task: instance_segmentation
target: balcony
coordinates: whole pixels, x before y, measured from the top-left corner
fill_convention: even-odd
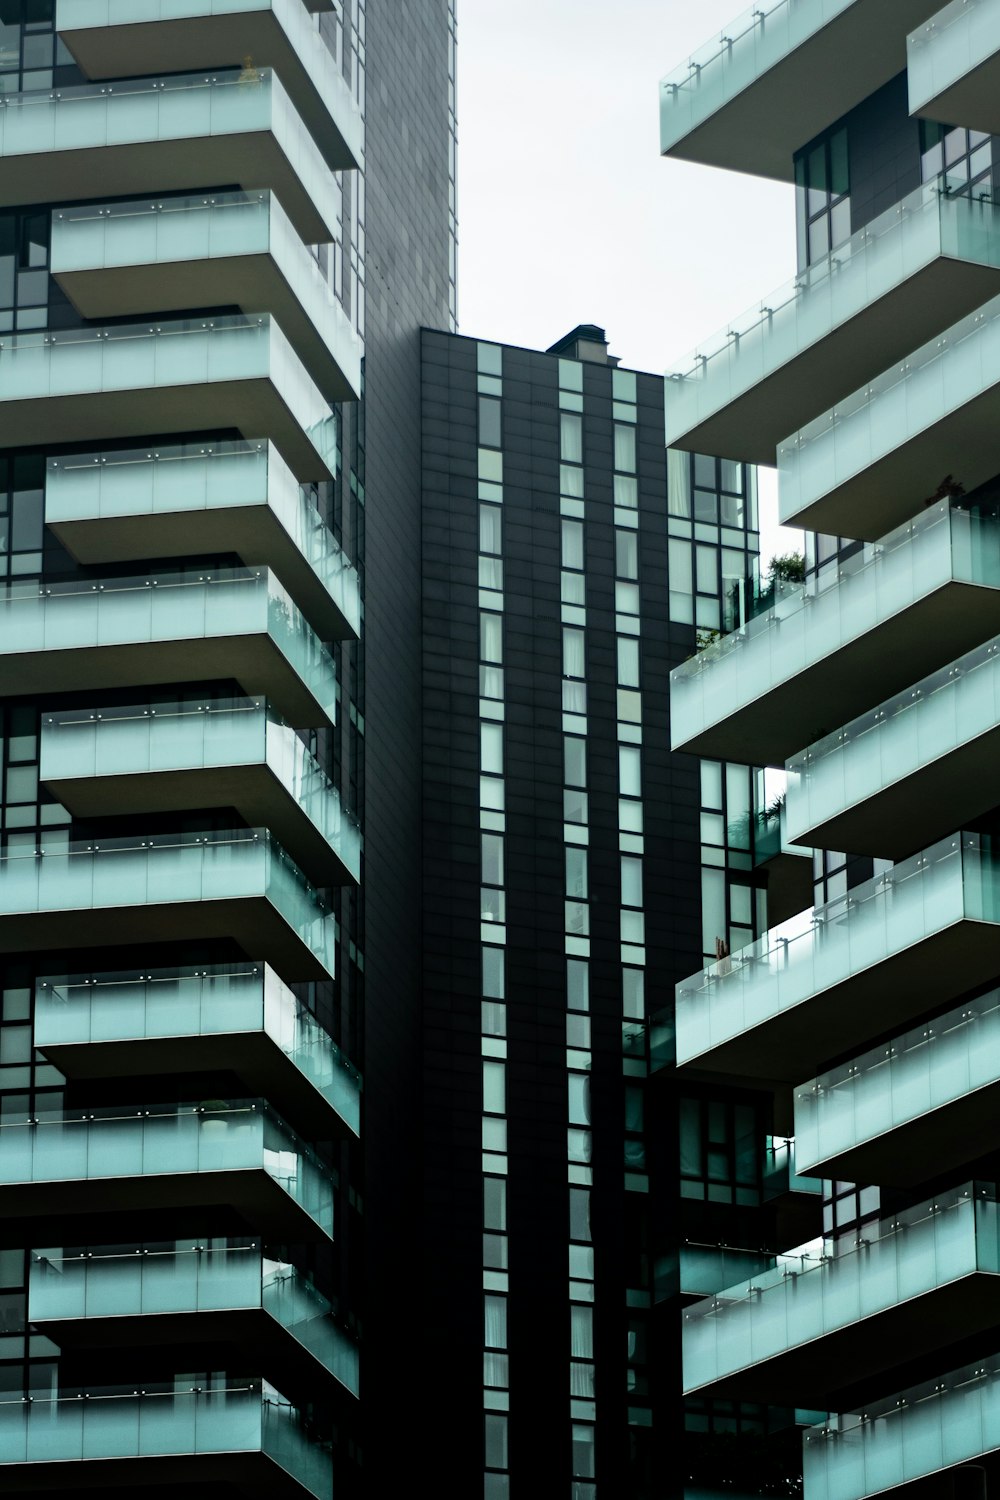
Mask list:
[[[915,844],[944,836],[949,830],[970,824],[995,806],[993,775],[1000,753],[1000,637],[993,638],[788,760],[786,808],[796,838],[813,846],[898,860],[913,852]]]
[[[795,1121],[800,1159],[808,1170],[841,1180],[905,1186],[954,1171],[1000,1145],[997,1129],[997,1105],[1000,1098],[1000,991],[993,990],[870,1050],[795,1088]]]
[[[249,695],[261,694],[287,720],[298,727],[334,724],[337,687],[334,662],[269,569],[222,569],[197,573],[179,572],[144,578],[78,579],[62,583],[13,582],[0,589],[0,695],[43,694],[235,678]]]
[[[852,890],[848,896],[802,914],[676,987],[677,1064],[740,1077],[794,1083],[814,1075],[830,1059],[857,1049],[894,1026],[907,1024],[932,1008],[990,981],[1000,972],[1000,858],[988,837],[959,833]]]
[[[661,152],[670,157],[792,182],[793,153],[898,74],[906,66],[902,35],[932,15],[936,0],[879,0],[878,13],[856,0],[765,0],[730,24],[720,38],[709,43],[661,83]]]
[[[42,714],[39,778],[76,817],[84,818],[233,807],[248,826],[263,826],[318,887],[360,880],[361,838],[358,823],[342,810],[338,790],[295,732],[273,714],[264,700],[243,699],[223,700],[204,699],[199,703],[156,704],[137,707],[63,711]]]
[[[112,1249],[88,1249],[74,1255],[48,1249],[31,1253],[27,1315],[63,1348],[139,1347],[233,1343],[259,1367],[290,1372],[309,1388],[328,1376],[358,1395],[358,1346],[334,1323],[330,1303],[317,1290],[310,1278],[288,1263],[273,1258],[256,1240],[241,1236],[194,1245],[178,1242],[173,1249],[135,1245]]]
[[[753,869],[762,871],[766,877],[767,909],[770,924],[774,925],[796,914],[812,903],[813,894],[812,850],[795,845],[788,839],[784,804],[754,809],[752,814],[741,817],[728,825],[727,844],[730,849],[749,850]]]
[[[764,1149],[762,1191],[763,1202],[772,1209],[774,1243],[787,1245],[801,1243],[822,1232],[822,1204],[824,1185],[821,1178],[804,1175],[798,1170],[799,1160],[795,1138],[768,1135]],[[730,1282],[718,1282],[713,1291],[739,1278],[731,1278]]]
[[[12,849],[0,858],[0,953],[183,941],[225,937],[237,942],[247,954],[269,964],[288,982],[329,979],[334,975],[334,924],[327,905],[265,830],[245,829],[203,834],[169,833],[140,838],[112,838],[51,849]]]
[[[732,1285],[738,1280],[765,1272],[774,1265],[774,1257],[758,1251],[749,1251],[729,1246],[720,1246],[685,1242],[678,1251],[679,1281],[679,1292],[682,1296],[704,1297]]]
[[[773,466],[780,441],[1000,292],[1000,218],[992,201],[949,194],[939,181],[919,188],[857,232],[825,260],[809,268],[685,360],[668,378],[666,390],[667,446]],[[873,18],[866,12],[866,35],[870,34]]]
[[[982,1334],[995,1324],[994,1302],[1000,1271],[1000,1219],[994,1186],[972,1182],[865,1229],[864,1237],[845,1249],[820,1240],[781,1257],[773,1270],[763,1272],[687,1309],[682,1316],[684,1393],[702,1392],[764,1403],[829,1410],[839,1392],[869,1377],[905,1366],[910,1359]]]
[[[946,1470],[962,1468],[975,1487],[988,1483],[991,1492],[997,1475],[1000,1444],[1000,1356],[990,1356],[944,1376],[867,1406],[865,1413],[833,1416],[828,1425],[810,1428],[804,1435],[804,1487],[809,1500],[862,1500],[890,1491],[906,1495],[908,1485],[920,1485],[916,1493],[928,1494],[926,1481],[932,1481],[935,1494],[959,1493],[958,1483],[952,1491]]]
[[[48,1114],[27,1122],[0,1124],[0,1211],[10,1219],[44,1217],[54,1230],[79,1232],[81,1216],[92,1232],[94,1214],[122,1211],[170,1216],[183,1209],[232,1207],[255,1230],[282,1244],[328,1239],[333,1233],[332,1179],[328,1168],[263,1101],[211,1101],[205,1104],[158,1104],[131,1110],[118,1105]]]
[[[360,110],[330,49],[324,44],[308,11],[331,8],[294,0],[151,0],[57,0],[56,29],[84,73],[91,79],[120,79],[144,74],[152,58],[164,74],[184,73],[206,68],[229,68],[246,56],[256,68],[274,69],[330,168],[342,171],[362,166],[363,132]]]
[[[325,401],[333,403],[358,399],[361,380],[361,345],[346,315],[274,194],[263,191],[64,208],[52,211],[51,273],[79,312],[90,321],[186,311],[194,307],[238,306],[244,313],[272,314]]]
[[[996,92],[1000,83],[1000,46],[997,29],[1000,16],[998,0],[953,0],[907,38],[907,63],[910,113],[940,121],[951,121],[988,133],[1000,133],[1000,106]]]
[[[96,433],[106,440],[232,428],[249,439],[271,439],[299,481],[309,483],[333,477],[327,461],[329,407],[275,321],[267,317],[227,316],[200,320],[81,328],[0,337],[0,409],[6,441],[12,446],[62,444],[91,441]]]
[[[1000,416],[1000,299],[994,299],[779,445],[779,514],[783,523],[814,528],[826,534],[873,539],[919,512],[943,479],[955,475],[969,492],[994,476],[996,460],[991,440]]]
[[[132,1488],[136,1494],[148,1486],[195,1487],[233,1484],[248,1496],[266,1493],[284,1500],[325,1499],[332,1493],[333,1469],[331,1450],[310,1435],[296,1409],[263,1380],[221,1386],[157,1389],[151,1381],[142,1392],[83,1387],[77,1395],[53,1399],[34,1397],[0,1402],[0,1479],[7,1493],[87,1489]]]
[[[985,512],[957,510],[942,500],[914,520],[843,563],[835,576],[810,579],[766,614],[757,617],[671,672],[672,748],[743,763],[777,766],[890,694],[899,692],[1000,631],[1000,522]]]
[[[139,78],[3,96],[0,112],[0,207],[129,197],[141,194],[214,190],[221,184],[274,191],[305,244],[332,242],[338,237],[339,207],[335,179],[278,76],[267,69],[244,79],[234,71]]]
[[[308,487],[301,487],[272,444],[234,441],[51,458],[47,466],[44,521],[77,560],[89,566],[145,559],[236,553],[246,565],[273,567],[297,605],[323,641],[360,636],[361,603],[358,577],[321,515]]]
[[[175,971],[155,970],[37,980],[33,1043],[70,1080],[233,1072],[249,1093],[268,1098],[282,1115],[311,1139],[358,1136],[360,1129],[361,1077],[312,1014],[267,965],[252,963]]]

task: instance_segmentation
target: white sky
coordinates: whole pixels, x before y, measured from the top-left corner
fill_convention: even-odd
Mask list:
[[[582,321],[605,326],[613,353],[629,366],[659,373],[796,273],[792,188],[665,159],[658,152],[658,80],[731,21],[741,8],[740,0],[458,0],[458,113],[459,315],[462,334],[543,349]],[[799,545],[799,534],[780,533],[769,518],[763,556]],[[773,508],[773,487],[764,473],[761,488]]]

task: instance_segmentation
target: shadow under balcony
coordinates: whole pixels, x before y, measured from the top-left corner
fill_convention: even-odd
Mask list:
[[[665,390],[667,447],[772,465],[783,439],[1000,292],[1000,213],[991,201],[951,193],[939,182],[925,184],[861,229],[823,261],[814,264],[668,373]]]
[[[677,1064],[740,1078],[792,1084],[816,1074],[831,1059],[863,1046],[891,1027],[913,1021],[924,1012],[1000,975],[1000,856],[987,836],[958,833],[832,901],[767,932],[760,940],[676,986]]]
[[[955,121],[966,127],[991,134],[1000,133],[1000,33],[1000,6],[996,0],[953,0],[910,34],[907,40],[907,70],[910,114],[938,121]]]
[[[360,1135],[361,1077],[314,1016],[268,965],[249,962],[243,965],[205,966],[193,970],[102,973],[36,980],[33,1043],[63,1075],[74,1081],[146,1076],[234,1073],[248,1093],[267,1098],[292,1125],[314,1140]]]
[[[274,315],[288,342],[327,402],[333,403],[358,399],[361,383],[361,346],[346,314],[273,192],[229,193],[62,208],[52,211],[50,272],[82,316],[90,321],[183,312],[196,307],[238,306],[244,313]]]
[[[199,701],[42,713],[39,779],[78,819],[234,807],[248,827],[264,826],[312,882],[320,886],[359,882],[362,842],[357,822],[343,811],[338,790],[297,734],[260,699],[203,700]]]
[[[779,1257],[775,1268],[753,1276],[683,1311],[684,1394],[700,1393],[777,1405],[829,1410],[839,1392],[876,1375],[906,1367],[909,1360],[987,1333],[995,1323],[995,1300],[1000,1272],[998,1207],[993,1184],[968,1183],[868,1228],[859,1240],[845,1247],[821,1240]]]
[[[144,74],[153,58],[162,74],[176,74],[207,68],[228,68],[245,57],[251,75],[261,68],[274,68],[326,161],[333,170],[349,170],[363,165],[363,128],[359,108],[332,51],[325,44],[308,12],[332,7],[293,0],[159,0],[58,0],[55,25],[61,39],[85,74],[91,79],[117,79]]]
[[[333,725],[338,687],[334,661],[269,569],[231,569],[200,573],[180,571],[153,577],[74,580],[64,583],[13,582],[0,591],[0,695],[45,694],[235,678],[249,695],[259,694],[296,728]]]
[[[993,638],[788,760],[785,810],[796,839],[810,846],[898,860],[914,852],[916,847],[976,821],[996,805],[994,775],[1000,753],[1000,637]]]
[[[117,324],[0,336],[0,407],[6,444],[18,447],[91,441],[95,433],[106,439],[142,438],[150,432],[188,434],[206,430],[234,429],[248,439],[271,439],[300,483],[330,480],[329,406],[294,352],[277,322],[269,317],[236,315],[150,324]]]
[[[1000,628],[1000,522],[985,512],[960,510],[942,500],[916,519],[844,562],[833,578],[816,577],[790,592],[777,606],[700,652],[671,673],[672,747],[700,755],[756,765],[782,766],[789,757],[880,701],[988,639]]]
[[[113,948],[117,944],[147,944],[229,938],[251,956],[272,965],[286,982],[332,979],[335,960],[334,923],[328,906],[266,830],[245,828],[204,834],[175,833],[103,839],[47,849],[10,850],[0,858],[0,953],[61,949]]]

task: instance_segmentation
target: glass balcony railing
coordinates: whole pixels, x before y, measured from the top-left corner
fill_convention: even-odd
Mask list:
[[[143,61],[154,56],[168,73],[194,67],[224,67],[249,53],[259,67],[273,64],[329,164],[335,171],[360,165],[362,134],[359,109],[329,47],[323,41],[309,12],[317,7],[299,0],[57,0],[55,28],[91,79],[142,72]]]
[[[995,298],[914,351],[778,445],[780,519],[783,524],[815,526],[830,534],[873,539],[918,511],[943,474],[948,474],[959,442],[962,484],[968,492],[992,477],[994,457],[987,438],[993,427],[993,415],[984,415],[977,428],[971,417],[987,406],[991,414],[1000,402],[1000,298]]]
[[[920,777],[936,770],[935,795],[920,821],[920,834],[942,832],[987,811],[993,802],[988,786],[976,798],[975,778],[955,774],[944,788],[940,783],[950,761],[958,772],[962,754],[980,741],[986,758],[1000,727],[1000,637],[995,637],[807,748],[787,761],[786,810],[792,836],[810,844],[829,837],[836,848],[894,858],[909,852],[915,839],[910,801],[901,797],[886,807],[887,794],[904,790],[907,783],[920,787]]]
[[[957,119],[978,130],[993,130],[998,116],[996,104],[996,61],[1000,46],[997,27],[1000,22],[999,0],[953,0],[907,38],[907,67],[910,114],[933,114],[934,119]],[[957,104],[963,112],[957,114],[947,112]],[[940,101],[944,114],[930,108]]]
[[[6,202],[64,201],[98,195],[123,196],[134,190],[138,175],[155,191],[190,191],[231,183],[247,188],[273,187],[306,243],[330,242],[338,237],[339,197],[335,179],[279,78],[269,69],[255,70],[251,78],[233,70],[123,79],[0,96],[0,170]]]
[[[171,806],[233,806],[251,823],[262,807],[259,777],[237,786],[236,768],[255,769],[281,792],[267,825],[289,853],[323,886],[343,877],[360,879],[361,835],[357,821],[343,810],[338,790],[299,736],[275,714],[264,699],[238,698],[64,711],[42,714],[39,780],[58,788],[57,796],[73,808],[80,797],[87,812],[135,805],[140,812],[159,809],[155,789],[131,791],[120,779],[171,777]],[[98,809],[87,793],[90,783],[108,780],[113,787]],[[185,776],[190,796],[177,783]]]
[[[963,1106],[977,1114],[990,1105],[983,1092],[1000,1086],[1000,991],[994,989],[867,1051],[795,1088],[795,1126],[800,1161],[813,1168],[846,1156],[855,1157],[873,1143],[901,1131],[899,1153],[906,1153],[906,1127],[924,1119],[932,1131],[934,1114]],[[967,1156],[984,1149],[975,1127],[970,1127],[965,1140]],[[926,1150],[915,1169],[926,1175],[932,1170]]]
[[[340,303],[273,192],[257,191],[68,206],[51,212],[51,272],[82,313],[90,319],[189,309],[193,301],[200,306],[238,305],[246,312],[265,310],[273,315],[325,398],[332,402],[356,398],[360,392],[361,346]]]
[[[87,440],[96,429],[110,437],[136,437],[151,431],[195,432],[208,428],[251,426],[253,438],[272,437],[301,482],[329,479],[328,405],[276,323],[271,317],[232,315],[197,320],[167,319],[157,324],[115,324],[0,336],[0,405],[19,444]],[[253,404],[246,399],[248,385],[256,392]]]
[[[46,468],[45,521],[81,560],[89,564],[153,556],[162,557],[236,550],[248,565],[274,564],[287,589],[323,640],[360,634],[360,589],[358,577],[320,513],[310,487],[300,486],[272,443],[238,441],[158,447],[154,450],[123,450],[49,458]]]
[[[269,1105],[261,1101],[212,1101],[202,1104],[159,1104],[129,1111],[121,1105],[41,1114],[27,1122],[0,1124],[0,1202],[9,1186],[31,1185],[136,1181],[203,1174],[262,1174],[328,1236],[333,1234],[333,1188],[329,1169]],[[137,1207],[137,1195],[131,1186],[125,1192],[124,1206]],[[162,1196],[161,1182],[154,1182],[155,1191]]]
[[[254,1454],[268,1460],[305,1491],[323,1500],[332,1493],[333,1471],[331,1448],[310,1435],[298,1411],[264,1380],[201,1387],[174,1386],[157,1391],[153,1382],[144,1382],[144,1391],[83,1387],[78,1394],[52,1399],[36,1397],[0,1401],[0,1476],[14,1466],[114,1460],[158,1460],[169,1466],[179,1461],[222,1457],[231,1465]],[[107,1485],[135,1483],[128,1467],[114,1468]],[[175,1471],[165,1467],[151,1471],[152,1482]],[[197,1467],[185,1472],[188,1478],[197,1478]]]
[[[137,578],[75,579],[63,583],[13,582],[0,588],[0,692],[70,691],[86,687],[122,686],[124,682],[185,682],[195,678],[236,677],[251,694],[263,689],[287,719],[299,724],[334,723],[338,687],[334,661],[269,569],[222,568],[209,571],[179,571]]]
[[[792,1193],[823,1197],[823,1179],[801,1175],[797,1170],[797,1160],[801,1160],[801,1151],[797,1153],[796,1138],[768,1136],[765,1145],[763,1169],[763,1195],[765,1202]]]
[[[31,1256],[28,1295],[30,1323],[38,1324],[185,1314],[260,1310],[311,1353],[322,1367],[357,1395],[359,1358],[357,1345],[334,1323],[331,1306],[304,1273],[267,1253],[258,1240],[232,1238],[199,1244],[179,1243],[172,1249],[139,1245],[67,1253],[60,1249],[34,1251]]]
[[[944,178],[919,188],[865,226],[822,261],[809,268],[683,360],[668,376],[666,395],[667,446],[724,452],[724,456],[774,464],[778,442],[913,349],[988,299],[982,268],[1000,269],[1000,217],[993,202],[950,191]],[[955,285],[949,297],[919,294],[920,276],[936,263],[946,261]],[[888,316],[891,297],[907,288],[904,327]],[[978,269],[962,289],[959,262]],[[752,406],[739,404],[752,395]]]
[[[728,1246],[705,1245],[688,1242],[680,1247],[679,1256],[680,1293],[684,1295],[707,1296],[748,1277],[764,1273],[773,1267],[776,1258],[759,1251],[749,1251]]]
[[[72,1076],[72,1064],[63,1061],[66,1050],[108,1044],[153,1042],[182,1037],[190,1039],[192,1053],[201,1039],[261,1033],[288,1059],[356,1136],[360,1129],[361,1076],[302,1002],[266,965],[215,966],[180,971],[154,970],[139,974],[124,972],[38,979],[36,985],[33,1043]]]
[[[970,987],[995,972],[995,953],[980,952],[967,927],[963,935],[968,967],[956,966],[954,944],[963,934],[960,924],[987,924],[987,947],[996,948],[995,924],[1000,923],[1000,855],[989,837],[965,832],[952,836],[850,891],[849,895],[789,919],[731,957],[721,959],[677,987],[676,1014],[678,1064],[708,1057],[738,1059],[742,1070],[793,1081],[808,1058],[845,1051],[899,1021]],[[890,983],[893,961],[902,959],[909,965],[905,993],[897,993]],[[946,941],[939,961],[934,961],[934,941],[944,935]],[[872,1010],[870,988],[877,984],[880,1004]]]
[[[752,619],[671,672],[672,746],[711,755],[725,740],[725,758],[744,759],[755,764],[781,764],[815,738],[816,725],[843,722],[888,692],[908,686],[920,671],[939,667],[990,634],[990,617],[979,590],[1000,590],[1000,522],[985,512],[957,509],[944,500],[848,560],[829,578],[813,578],[787,595],[772,611]],[[953,611],[921,632],[914,612],[951,583],[978,586],[966,618]]]
[[[751,1366],[759,1367],[805,1345],[812,1345],[812,1361],[822,1363],[815,1341],[854,1328],[858,1341],[870,1336],[863,1323],[977,1273],[1000,1274],[1000,1217],[993,1185],[969,1183],[866,1229],[863,1239],[846,1249],[820,1240],[777,1258],[777,1265],[687,1309],[683,1314],[684,1389],[689,1392],[712,1386]],[[822,1385],[823,1376],[814,1370],[813,1381]]]
[[[31,946],[31,933],[50,929],[37,919],[51,918],[53,937],[62,931],[66,945],[103,946],[110,942],[152,941],[154,930],[163,938],[171,911],[190,937],[193,915],[200,933],[229,933],[249,947],[274,947],[274,956],[264,953],[288,979],[333,977],[335,957],[334,926],[328,906],[264,829],[238,829],[223,832],[158,834],[141,838],[109,838],[52,848],[8,850],[0,859],[0,941],[7,952]]]

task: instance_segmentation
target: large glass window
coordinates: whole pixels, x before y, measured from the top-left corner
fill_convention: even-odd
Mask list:
[[[799,155],[796,160],[797,214],[800,266],[812,265],[826,257],[831,251],[851,237],[851,218],[848,139],[847,126],[839,126]]]
[[[944,176],[948,190],[955,192],[967,191],[988,195],[991,189],[992,163],[992,141],[988,134],[926,120],[920,120],[922,181],[928,182]]]

